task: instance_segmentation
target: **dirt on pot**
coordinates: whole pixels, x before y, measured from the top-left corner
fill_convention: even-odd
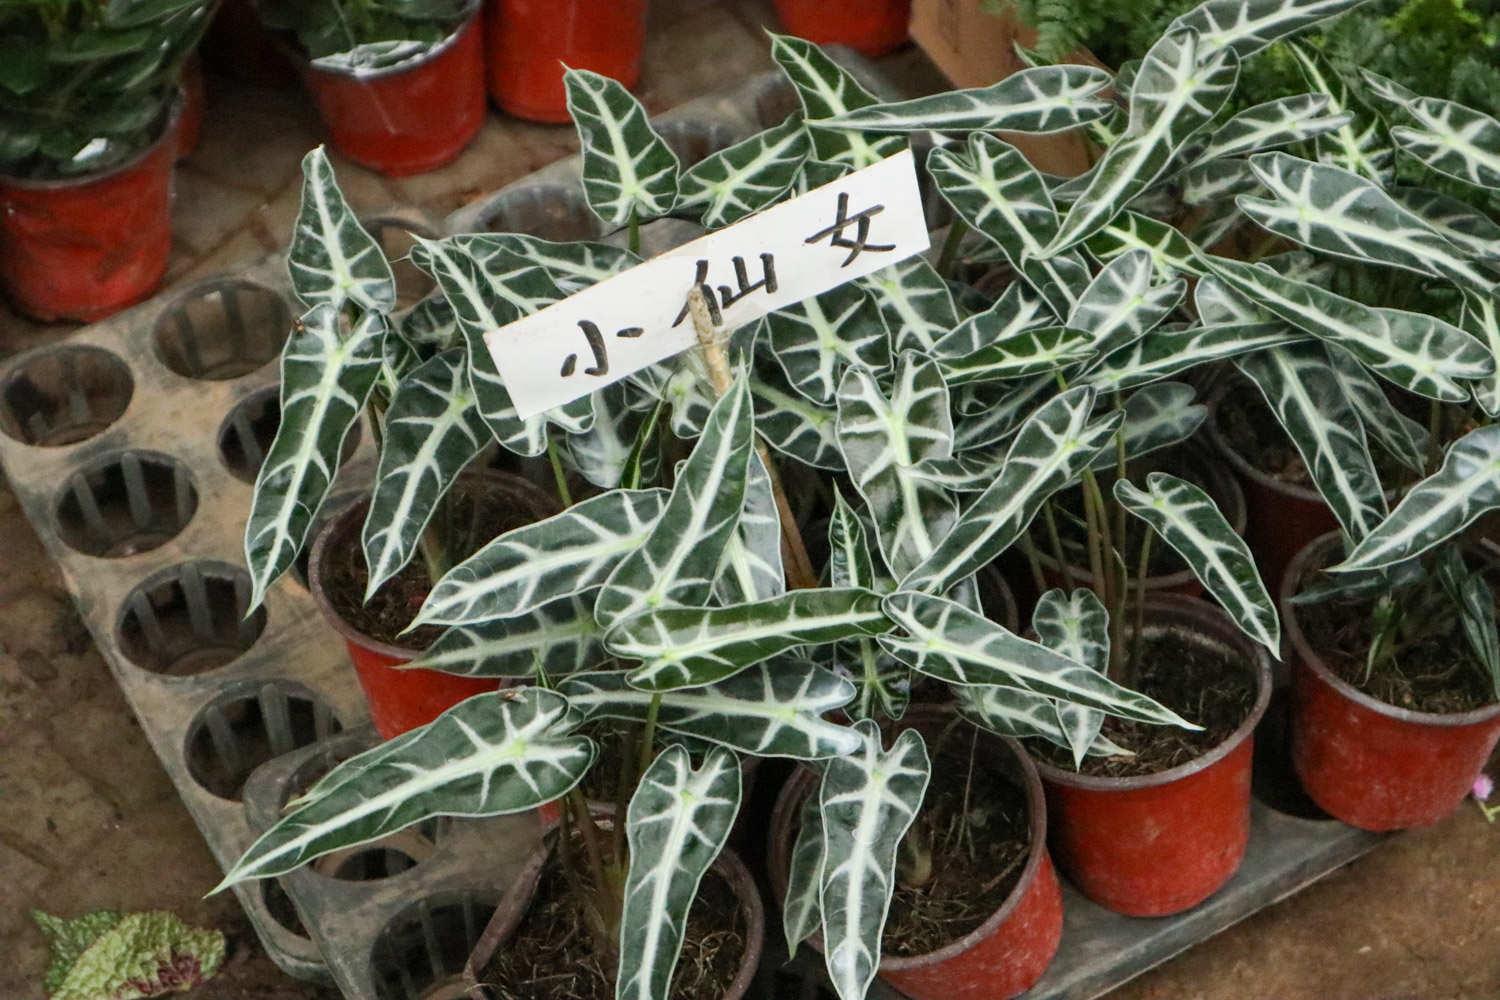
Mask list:
[[[513,936],[494,955],[478,977],[496,1000],[614,1000],[615,990],[608,958],[598,954],[577,894],[554,855],[543,870],[533,902]],[[712,869],[704,877],[689,912],[683,945],[669,995],[672,1000],[714,1000],[724,995],[737,976],[745,954],[745,919],[731,885]]]
[[[1137,664],[1128,664],[1126,685],[1162,703],[1202,729],[1198,731],[1107,717],[1102,733],[1135,756],[1086,757],[1078,771],[1082,774],[1105,777],[1128,777],[1155,774],[1184,764],[1204,755],[1235,733],[1254,708],[1257,692],[1254,663],[1227,648],[1195,642],[1174,631],[1148,632],[1139,644]],[[1068,750],[1033,738],[1026,741],[1030,753],[1064,771],[1075,769]]]

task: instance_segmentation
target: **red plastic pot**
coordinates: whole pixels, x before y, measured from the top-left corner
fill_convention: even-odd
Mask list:
[[[1464,713],[1440,714],[1406,710],[1371,697],[1336,676],[1309,645],[1298,618],[1309,610],[1290,603],[1305,576],[1324,562],[1330,548],[1341,544],[1337,531],[1315,540],[1296,556],[1283,579],[1281,591],[1282,618],[1294,656],[1292,678],[1292,761],[1306,793],[1325,811],[1349,825],[1377,832],[1435,824],[1460,806],[1500,738],[1500,703]]]
[[[321,613],[344,641],[369,708],[373,724],[382,738],[389,739],[429,722],[459,702],[474,695],[496,690],[503,682],[493,678],[471,678],[425,669],[392,669],[415,658],[419,651],[382,642],[363,634],[340,615],[327,596],[324,586],[327,559],[334,553],[359,548],[358,538],[369,503],[365,501],[350,505],[328,520],[315,538],[308,564],[308,586]],[[513,475],[488,470],[464,475],[458,488],[480,489],[511,510],[523,512],[527,521],[535,521],[556,512],[556,501],[532,484]],[[497,535],[505,528],[497,522]]]
[[[782,26],[789,33],[819,44],[843,44],[871,57],[888,53],[907,41],[911,2],[907,0],[776,0],[775,6]]]
[[[1008,770],[1023,783],[1028,805],[1030,852],[1017,884],[1005,901],[980,927],[940,949],[924,955],[907,957],[883,956],[878,969],[880,977],[912,1000],[1003,1000],[1023,993],[1040,979],[1057,951],[1062,931],[1062,903],[1059,885],[1047,849],[1047,817],[1043,791],[1034,766],[1016,741],[980,731],[986,750],[979,758]],[[769,873],[778,905],[785,900],[795,821],[806,797],[815,793],[818,773],[800,767],[785,784],[773,810],[768,847]],[[951,709],[914,705],[908,710],[907,720],[945,719]],[[821,934],[816,932],[808,942],[821,953],[823,949]]]
[[[488,52],[488,87],[491,98],[508,114],[534,121],[559,124],[570,121],[563,82],[563,66],[594,71],[632,88],[639,82],[646,26],[647,0],[488,0],[486,10],[486,41]]]
[[[1051,847],[1063,872],[1087,897],[1113,911],[1132,916],[1163,916],[1186,910],[1209,897],[1229,880],[1243,859],[1249,836],[1253,731],[1268,705],[1272,684],[1267,652],[1242,635],[1219,609],[1199,600],[1163,595],[1147,605],[1147,628],[1178,628],[1236,652],[1255,665],[1257,696],[1250,714],[1232,735],[1198,759],[1158,773],[1128,777],[1090,776],[1038,762],[1052,821]]]
[[[316,102],[334,148],[354,162],[392,177],[413,175],[441,167],[458,157],[483,125],[485,117],[483,50],[478,5],[466,21],[446,40],[421,58],[387,69],[356,73],[304,64],[303,77]]]
[[[126,164],[98,175],[56,180],[34,180],[0,176],[0,282],[15,305],[26,314],[43,321],[70,320],[93,322],[145,299],[156,289],[166,270],[171,246],[170,209],[173,170],[178,146],[177,114],[172,115],[155,143]]]
[[[204,77],[200,57],[195,52],[184,64],[181,77],[183,100],[183,106],[178,128],[177,159],[184,160],[196,150],[200,140],[206,100]]]

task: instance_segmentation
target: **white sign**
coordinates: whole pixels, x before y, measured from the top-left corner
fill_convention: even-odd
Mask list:
[[[928,250],[929,241],[912,154],[905,151],[641,264],[484,336],[485,342],[519,414],[525,419],[590,393],[696,344],[696,334],[685,304],[691,288],[700,284],[727,329],[737,328],[777,310]]]

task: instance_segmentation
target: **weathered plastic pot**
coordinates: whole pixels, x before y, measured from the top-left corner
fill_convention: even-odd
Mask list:
[[[545,123],[569,122],[562,67],[590,70],[615,79],[631,89],[639,82],[646,27],[647,0],[488,0],[486,14],[488,88],[492,100],[509,115]]]
[[[843,44],[871,57],[887,54],[907,41],[911,0],[776,0],[775,7],[782,26],[789,33],[819,44]]]
[[[367,500],[347,506],[320,528],[311,550],[308,568],[308,587],[323,616],[344,641],[376,729],[385,740],[430,722],[458,702],[475,695],[496,690],[503,682],[494,678],[471,678],[425,669],[393,669],[414,659],[419,652],[366,636],[341,616],[328,597],[325,588],[328,559],[335,553],[359,547],[360,530],[369,505]],[[516,476],[488,470],[467,474],[460,482],[460,488],[472,483],[488,496],[497,496],[512,509],[524,511],[534,521],[555,513],[555,504],[541,489]]]
[[[304,65],[303,76],[316,101],[334,148],[354,162],[392,177],[406,176],[436,169],[456,159],[481,128],[485,119],[483,39],[477,3],[467,20],[433,50],[416,59],[385,69],[354,72]]]
[[[1056,953],[1062,934],[1062,901],[1058,881],[1047,850],[1047,813],[1042,787],[1033,764],[1016,741],[980,731],[986,750],[979,757],[1021,781],[1027,798],[1030,850],[1017,884],[998,909],[974,931],[929,954],[907,957],[883,956],[878,969],[880,977],[912,1000],[1005,1000],[1025,992],[1040,979]],[[818,773],[800,767],[783,787],[772,815],[768,846],[769,872],[778,907],[786,897],[791,850],[795,835],[794,825],[806,797],[816,792]],[[905,718],[914,721],[945,718],[952,709],[913,705]],[[820,952],[824,951],[821,933],[815,933],[808,942]]]
[[[1051,848],[1064,874],[1089,898],[1114,912],[1141,917],[1164,916],[1186,910],[1208,898],[1231,878],[1243,858],[1249,837],[1253,733],[1269,702],[1272,684],[1267,652],[1242,635],[1220,610],[1200,600],[1162,595],[1147,605],[1146,630],[1174,629],[1219,647],[1230,647],[1255,666],[1256,698],[1251,712],[1234,733],[1198,759],[1155,774],[1126,777],[1090,776],[1037,761],[1052,821]]]
[[[173,170],[178,148],[178,114],[172,115],[156,142],[129,162],[101,174],[58,180],[35,180],[0,176],[0,281],[12,302],[24,313],[44,321],[71,320],[94,322],[147,298],[157,288],[166,270],[171,246],[170,209]]]
[[[184,64],[181,77],[182,85],[183,105],[178,128],[177,159],[184,160],[196,150],[200,140],[206,101],[205,82],[200,58],[195,52]]]
[[[1283,579],[1280,596],[1283,620],[1292,653],[1292,764],[1305,790],[1318,806],[1344,823],[1373,832],[1431,825],[1457,810],[1500,739],[1500,702],[1465,713],[1439,714],[1399,708],[1369,696],[1335,675],[1310,646],[1298,618],[1310,610],[1291,604],[1304,576],[1323,563],[1331,548],[1341,543],[1336,531],[1315,540],[1296,556]]]
[[[765,921],[764,910],[754,879],[733,848],[725,847],[710,868],[728,883],[739,905],[744,931],[745,950],[735,976],[723,993],[702,1000],[742,1000],[752,984],[763,953]],[[496,952],[506,947],[520,925],[535,897],[540,880],[553,849],[552,843],[544,843],[529,858],[500,901],[468,962],[469,971],[477,974],[482,971]],[[600,825],[607,829],[611,827],[610,808],[596,804],[590,807]],[[542,824],[549,829],[558,823],[560,809],[542,813]]]

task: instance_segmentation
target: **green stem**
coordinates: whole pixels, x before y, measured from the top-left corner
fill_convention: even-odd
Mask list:
[[[950,272],[956,260],[963,240],[969,231],[967,223],[960,219],[955,218],[950,225],[935,266],[938,273],[945,277],[951,277]]]
[[[1035,545],[1029,534],[1023,534],[1021,541],[1022,549],[1027,561],[1038,596],[1048,589],[1045,577]]]
[[[632,208],[628,223],[628,248],[631,253],[638,256],[641,248],[641,230],[640,221],[636,210]]]
[[[1091,566],[1097,588],[1102,588],[1101,596],[1112,614],[1123,611],[1123,595],[1116,593],[1116,582],[1114,572],[1114,561],[1117,557],[1114,547],[1108,507],[1105,502],[1097,479],[1091,469],[1085,468],[1083,472],[1086,506],[1093,504],[1093,527],[1090,532]],[[1093,553],[1097,547],[1097,557]]]
[[[662,701],[662,696],[660,692],[654,693],[648,706],[647,716],[644,725],[638,759],[638,768],[639,774],[644,775],[654,756],[654,741],[658,718]]]
[[[1146,530],[1143,536],[1137,573],[1135,597],[1135,614],[1134,627],[1131,637],[1130,655],[1126,660],[1125,666],[1132,666],[1139,663],[1139,652],[1143,634],[1146,585],[1148,570],[1154,535],[1154,531]],[[1113,672],[1110,678],[1124,684],[1124,667],[1116,669],[1112,661],[1111,668]],[[1111,660],[1114,660],[1114,641],[1112,641]]]
[[[1050,500],[1043,503],[1042,511],[1052,556],[1058,565],[1066,591],[1071,592],[1076,584],[1071,565],[1064,552],[1052,504]]]
[[[1443,425],[1443,403],[1432,399],[1429,403],[1429,411],[1428,430],[1429,436],[1426,463],[1429,474],[1435,471],[1441,463],[1443,452],[1443,444],[1441,440],[1441,433]]]
[[[557,495],[565,509],[573,506],[573,500],[567,484],[566,475],[557,446],[549,433],[547,443],[548,458],[553,472]]]

